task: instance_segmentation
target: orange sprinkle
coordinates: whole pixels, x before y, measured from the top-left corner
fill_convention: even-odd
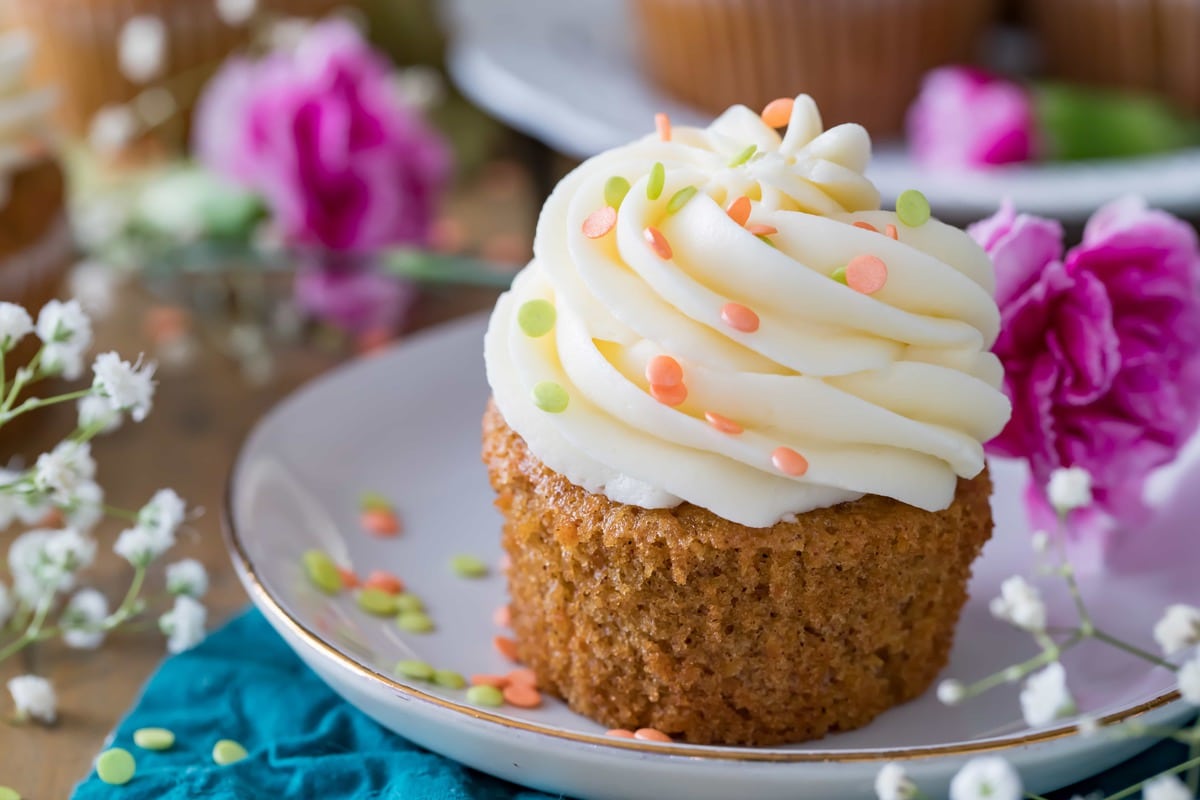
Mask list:
[[[400,523],[395,513],[389,509],[374,508],[365,510],[360,514],[360,523],[366,531],[380,537],[389,537],[397,535],[400,531]]]
[[[634,732],[626,729],[613,729],[606,731],[606,736],[610,736],[616,738],[624,738],[631,739],[635,737]]]
[[[710,425],[720,432],[732,435],[737,435],[742,433],[744,429],[741,425],[730,419],[721,415],[708,410],[705,414],[705,418]]]
[[[794,98],[782,97],[770,102],[762,109],[761,116],[765,124],[773,128],[780,128],[785,126],[789,123],[794,107]]]
[[[666,142],[671,141],[672,133],[670,118],[666,113],[660,112],[655,115],[655,123],[656,129],[661,141]]]
[[[888,276],[888,271],[884,262],[875,255],[859,255],[849,261],[846,267],[846,281],[848,286],[858,292],[869,295],[879,291],[886,283]]]
[[[536,689],[539,683],[535,672],[527,668],[518,668],[507,673],[506,678],[509,684],[516,684],[525,685]]]
[[[744,226],[748,220],[751,212],[751,202],[747,196],[743,195],[731,202],[726,211],[729,217],[740,226]]]
[[[591,213],[584,221],[582,225],[582,232],[587,238],[594,239],[603,237],[613,229],[617,220],[617,211],[610,206],[605,206]]]
[[[772,454],[772,462],[777,469],[785,474],[798,477],[804,475],[808,469],[808,461],[801,454],[790,448],[782,446],[775,449]]]
[[[368,576],[364,584],[364,588],[375,588],[393,595],[402,593],[405,589],[405,584],[401,579],[393,574],[383,570],[373,570]]]
[[[724,305],[721,310],[721,319],[729,326],[736,330],[747,333],[753,333],[759,329],[760,321],[758,315],[752,310],[743,305],[731,302]]]
[[[511,627],[511,613],[509,605],[505,604],[496,608],[493,614],[493,621],[497,626],[506,628]]]
[[[662,259],[667,260],[672,257],[673,252],[669,244],[663,234],[654,227],[648,226],[643,230],[643,237],[656,254]]]
[[[896,226],[893,224],[887,224],[885,229],[886,235],[894,240],[898,240],[898,232]]]
[[[656,384],[651,384],[649,388],[650,395],[657,401],[666,405],[674,407],[682,404],[687,399],[687,390],[685,385],[681,383],[674,386],[663,386]]]
[[[512,638],[504,636],[495,636],[493,639],[493,644],[496,650],[503,656],[509,660],[515,662],[519,662],[516,644]]]
[[[504,700],[511,705],[520,708],[530,709],[539,707],[542,703],[542,697],[536,688],[523,684],[511,683],[502,690]]]
[[[878,228],[871,224],[867,222],[863,221],[855,221],[852,226],[873,232],[879,233]]]
[[[756,236],[768,236],[778,233],[778,229],[774,226],[755,223],[746,226],[747,231]]]
[[[484,685],[491,686],[498,689],[502,689],[508,685],[509,680],[506,676],[491,674],[475,674],[470,677],[470,685]]]
[[[682,368],[676,359],[666,355],[657,355],[648,362],[645,372],[646,378],[651,385],[657,385],[663,387],[671,387],[679,385],[683,379],[683,373]]]
[[[349,568],[338,566],[337,569],[344,587],[348,589],[356,588],[359,584],[359,580],[356,574]]]
[[[640,728],[634,732],[634,739],[657,742],[673,742],[670,736],[654,728]]]

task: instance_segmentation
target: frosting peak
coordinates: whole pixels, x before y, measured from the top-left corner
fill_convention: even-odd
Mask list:
[[[706,129],[676,128],[665,142],[655,135],[594,157],[563,179],[541,211],[532,261],[497,304],[485,342],[488,375],[498,407],[537,457],[578,485],[623,503],[665,508],[686,500],[749,527],[770,526],[785,516],[875,493],[934,511],[952,502],[958,476],[972,477],[983,468],[982,442],[997,434],[1010,415],[998,360],[988,351],[1000,328],[990,261],[964,233],[932,220],[910,226],[879,206],[879,194],[863,173],[870,156],[870,139],[859,125],[843,125],[825,131],[810,97],[796,98],[784,136],[744,106],[731,108]],[[539,326],[527,325],[533,304],[541,311]]]

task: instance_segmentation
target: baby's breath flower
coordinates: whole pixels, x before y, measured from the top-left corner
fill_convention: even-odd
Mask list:
[[[1054,662],[1043,669],[1029,676],[1019,698],[1023,716],[1027,724],[1033,727],[1039,727],[1049,723],[1056,719],[1072,714],[1076,709],[1075,703],[1067,687],[1065,670],[1059,662]]]
[[[30,530],[14,539],[9,548],[8,559],[16,594],[28,603],[35,604],[56,593],[69,591],[75,584],[75,573],[91,564],[95,557],[96,543],[73,528],[60,530],[40,529]]]
[[[1007,761],[998,756],[976,758],[968,761],[954,777],[951,782],[949,793],[950,800],[1020,800],[1023,795],[1023,787],[1019,775]]]
[[[1177,672],[1180,693],[1185,701],[1193,705],[1200,706],[1200,653],[1183,664]]]
[[[136,423],[144,420],[151,408],[154,391],[153,379],[155,365],[152,361],[143,366],[141,358],[135,363],[125,361],[115,352],[107,352],[96,357],[93,367],[95,378],[93,386],[109,401],[115,410],[123,412],[128,411]]]
[[[160,630],[168,637],[167,648],[170,653],[175,654],[191,649],[204,638],[204,629],[207,613],[205,607],[195,599],[187,595],[181,595],[176,597],[172,610],[162,615],[159,621]]]
[[[70,294],[72,298],[78,300],[85,312],[97,318],[105,318],[111,313],[116,303],[117,272],[113,266],[99,261],[88,259],[76,263],[69,276]]]
[[[166,26],[160,18],[152,15],[138,15],[128,19],[120,31],[118,41],[118,60],[120,69],[123,75],[136,84],[144,84],[154,79],[161,73],[164,66],[167,43]]]
[[[1032,534],[1031,541],[1032,546],[1035,552],[1040,553],[1044,553],[1048,551],[1050,543],[1050,538],[1048,532],[1044,530],[1037,530]]]
[[[36,327],[37,334],[44,344],[41,367],[49,374],[61,374],[68,379],[77,379],[82,372],[82,356],[92,342],[91,322],[76,299],[66,302],[51,300],[39,312]]]
[[[1146,782],[1143,788],[1143,800],[1194,800],[1193,795],[1184,783],[1176,775],[1162,775]]]
[[[1153,633],[1155,639],[1165,654],[1169,656],[1188,648],[1200,644],[1200,608],[1184,604],[1175,604],[1168,607],[1163,616],[1155,626]]]
[[[1101,726],[1099,721],[1096,717],[1088,715],[1080,717],[1077,722],[1077,730],[1081,737],[1087,738],[1097,734]]]
[[[964,685],[960,681],[953,679],[948,679],[940,682],[937,688],[937,696],[939,701],[944,704],[950,706],[958,705],[965,697],[966,693]]]
[[[66,519],[70,526],[80,531],[90,533],[103,518],[104,514],[103,502],[104,496],[102,488],[94,481],[85,481],[78,486],[70,504],[65,507]]]
[[[78,426],[82,429],[96,428],[99,433],[109,433],[119,428],[122,422],[122,414],[114,408],[109,399],[98,394],[89,394],[79,400],[78,405]]]
[[[910,800],[916,796],[917,788],[905,771],[899,764],[893,762],[885,765],[876,776],[874,787],[878,800]]]
[[[138,525],[147,529],[160,539],[169,540],[167,547],[174,543],[175,533],[185,517],[186,509],[186,502],[172,489],[160,489],[138,513]]]
[[[8,681],[7,686],[15,704],[18,719],[36,719],[48,723],[55,722],[57,699],[53,686],[44,678],[32,675],[22,675]]]
[[[215,0],[216,11],[219,18],[226,24],[232,27],[240,26],[246,23],[253,17],[257,10],[257,0]]]
[[[1046,608],[1037,588],[1026,581],[1022,576],[1015,575],[1006,579],[1001,586],[1001,595],[991,600],[989,608],[993,616],[1028,631],[1043,631],[1046,626]]]
[[[93,150],[102,155],[114,155],[126,147],[138,133],[138,122],[132,110],[128,105],[118,104],[101,107],[91,118],[88,134],[88,144]],[[102,219],[100,212],[87,219],[89,223],[94,219]]]
[[[113,547],[114,552],[135,567],[146,567],[170,547],[168,542],[165,547],[162,538],[157,536],[151,531],[141,526],[134,526],[123,531],[117,538]]]
[[[79,591],[71,599],[62,613],[59,624],[64,629],[63,639],[67,646],[78,649],[95,649],[103,643],[106,633],[100,626],[109,613],[109,605],[105,596],[95,589],[87,588]]]
[[[27,310],[21,306],[10,302],[0,302],[0,352],[10,352],[20,340],[33,331],[33,322]]]
[[[48,493],[55,502],[61,505],[69,505],[80,486],[94,478],[96,468],[88,443],[79,443],[72,440],[66,440],[59,444],[50,452],[41,454],[36,461],[34,471],[34,485],[39,490]]]
[[[189,558],[168,565],[166,569],[166,583],[168,592],[173,595],[187,595],[197,599],[203,596],[207,591],[209,583],[208,576],[203,564],[196,560]]]
[[[1065,514],[1077,509],[1091,505],[1092,501],[1091,474],[1081,467],[1057,468],[1051,473],[1047,488],[1047,495],[1051,504],[1059,514]]]

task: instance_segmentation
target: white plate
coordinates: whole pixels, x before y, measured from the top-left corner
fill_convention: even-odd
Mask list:
[[[1067,724],[1032,732],[1023,724],[1012,686],[955,708],[945,708],[930,694],[886,713],[863,729],[800,745],[764,749],[663,745],[605,738],[601,727],[552,700],[536,711],[469,707],[463,693],[392,678],[391,669],[398,659],[415,657],[465,673],[506,671],[506,663],[491,647],[493,609],[504,601],[505,584],[498,575],[474,581],[453,577],[446,563],[454,553],[471,553],[498,563],[500,522],[479,456],[480,418],[488,394],[481,355],[482,316],[428,332],[384,354],[351,364],[314,383],[276,407],[248,438],[231,478],[227,529],[234,562],[253,601],[300,656],[340,694],[375,719],[419,744],[490,773],[551,792],[592,798],[869,797],[874,774],[885,760],[904,760],[932,796],[941,793],[954,770],[971,754],[1001,750],[1021,768],[1031,790],[1046,791],[1095,773],[1143,749],[1149,742],[1078,737]],[[972,680],[1035,652],[1029,638],[990,618],[986,607],[1003,577],[1031,569],[1032,554],[1015,503],[1021,474],[1010,465],[995,464],[997,532],[978,564],[947,675]],[[1084,711],[1101,715],[1144,715],[1145,721],[1170,724],[1189,712],[1172,698],[1170,674],[1118,653],[1101,659],[1087,646],[1067,657],[1073,688]],[[319,547],[363,574],[376,567],[392,569],[426,602],[439,629],[430,635],[407,634],[358,610],[348,592],[332,600],[314,591],[301,572],[301,553]],[[1176,558],[1167,572],[1115,576],[1083,586],[1089,601],[1114,631],[1153,648],[1148,631],[1168,600],[1200,601],[1193,558]],[[405,522],[401,537],[382,540],[364,534],[357,522],[357,497],[370,488],[393,498]],[[1063,593],[1050,590],[1052,618],[1069,623],[1070,601]]]
[[[623,2],[575,0],[456,0],[449,6],[455,34],[447,61],[459,88],[477,104],[518,129],[573,157],[585,158],[653,131],[653,113],[666,110],[677,124],[706,125],[711,116],[681,104],[650,85],[638,66],[633,29]],[[929,197],[940,217],[962,221],[990,215],[1005,196],[1022,210],[1078,223],[1107,200],[1129,194],[1143,195],[1151,205],[1184,215],[1200,213],[1200,148],[1135,159],[1029,165],[979,172],[937,172],[915,166],[899,143],[880,142],[868,172],[889,204],[904,190],[917,187]]]

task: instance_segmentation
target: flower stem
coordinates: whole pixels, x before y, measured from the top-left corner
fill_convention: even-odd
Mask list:
[[[1035,656],[1021,663],[992,674],[964,688],[967,697],[978,695],[995,687],[1014,681],[1014,674],[1018,680],[1022,678],[1039,668],[1058,660],[1062,653],[1083,641],[1085,637],[1082,633],[1077,631],[1068,639],[1060,644],[1053,643]]]
[[[0,663],[41,638],[45,638],[43,634],[42,626],[53,602],[53,595],[46,595],[39,603],[32,619],[22,635],[0,650]]]
[[[1196,796],[1200,790],[1200,738],[1196,737],[1197,728],[1193,728],[1191,732],[1192,736],[1189,745],[1189,759],[1197,764],[1188,769],[1186,779],[1189,791],[1192,796]]]
[[[1160,777],[1177,774],[1184,771],[1193,769],[1200,766],[1200,757],[1195,757],[1162,772],[1154,777]],[[1122,800],[1135,794],[1143,788],[1147,781],[1142,781],[1107,797],[1106,800]]]
[[[1057,544],[1062,564],[1061,574],[1066,582],[1081,621],[1081,628],[1087,632],[1094,627],[1089,613],[1082,597],[1074,571],[1067,558],[1065,544],[1067,532],[1067,514],[1059,512],[1057,519]]]
[[[18,369],[11,387],[0,408],[0,415],[8,412],[24,387],[31,383],[36,382],[44,349],[44,344],[24,369]],[[4,421],[0,416],[0,425]]]
[[[8,409],[6,404],[6,409],[0,409],[0,426],[21,415],[43,407],[59,403],[72,401],[92,394],[93,390],[89,388],[47,398],[30,398],[14,409]]]
[[[101,507],[105,514],[120,519],[137,522],[138,517],[138,512],[109,505],[106,504]]]
[[[1090,634],[1094,638],[1116,648],[1161,667],[1168,669],[1173,672],[1178,670],[1177,666],[1143,649],[1119,639],[1099,629],[1093,629]]]

